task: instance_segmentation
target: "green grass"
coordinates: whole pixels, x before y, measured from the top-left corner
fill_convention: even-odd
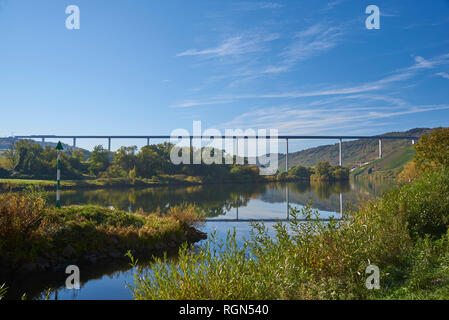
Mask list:
[[[178,262],[169,264],[165,259],[157,259],[152,266],[150,274],[140,267],[136,273],[131,289],[136,299],[367,299],[412,299],[425,298],[448,299],[449,259],[449,198],[449,173],[447,170],[426,175],[414,183],[396,188],[377,201],[367,202],[362,208],[346,213],[347,220],[324,222],[317,219],[318,213],[306,207],[300,211],[291,209],[291,219],[287,225],[279,223],[275,226],[275,237],[271,237],[263,224],[254,224],[251,238],[241,246],[237,245],[235,233],[229,235],[225,242],[215,241],[213,237],[199,252],[192,253],[191,248],[185,247],[180,250]],[[379,266],[381,275],[381,290],[368,290],[365,285],[366,277],[365,268],[372,264]],[[296,218],[300,214],[311,221],[307,223],[299,222]]]
[[[197,177],[190,177],[182,175],[162,175],[160,176],[156,176],[151,179],[137,178],[134,184],[126,178],[101,178],[97,179],[87,178],[83,180],[61,180],[61,186],[64,189],[96,188],[119,187],[147,187],[161,185],[179,184],[192,185],[202,184],[202,180]],[[56,186],[56,180],[12,179],[0,179],[0,190],[22,190],[31,185],[40,187],[47,190],[53,190]]]

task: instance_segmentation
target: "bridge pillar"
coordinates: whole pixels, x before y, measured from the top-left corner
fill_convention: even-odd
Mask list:
[[[288,146],[288,138],[286,138],[286,170],[287,172],[289,168],[288,163],[288,155],[289,151]]]
[[[383,158],[382,157],[382,139],[379,139],[379,159]]]
[[[108,150],[110,153],[111,149],[111,139],[109,136],[108,141]]]
[[[45,139],[46,138],[42,137],[41,142],[42,147],[45,147]]]
[[[193,138],[194,137],[190,136],[190,147],[189,151],[190,157],[191,160],[188,161],[192,161],[189,163],[193,163],[193,141],[192,143]]]
[[[76,138],[73,138],[73,148],[77,147],[76,146]]]
[[[147,144],[145,145],[149,146],[150,144],[150,138],[147,137]]]
[[[342,140],[340,137],[339,142],[339,165],[341,168],[342,164]]]

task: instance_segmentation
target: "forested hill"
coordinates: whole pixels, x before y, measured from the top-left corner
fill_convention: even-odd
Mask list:
[[[0,138],[0,151],[9,149],[11,146],[14,140],[12,137],[7,137],[5,138]],[[63,149],[66,150],[70,150],[75,149],[79,150],[85,154],[85,155],[89,155],[90,153],[89,151],[81,148],[76,147],[74,148],[68,144],[62,143]],[[44,146],[49,146],[53,148],[55,148],[57,144],[56,142],[49,142],[45,141]],[[39,141],[35,140],[32,141],[39,144],[41,144]]]
[[[379,147],[378,140],[360,140],[347,141],[342,143],[343,166],[351,168],[356,166],[361,163],[372,162],[378,158]],[[333,165],[338,165],[339,151],[338,143],[330,145],[326,145],[308,149],[293,153],[289,153],[289,167],[300,165],[303,166],[312,166],[321,161],[326,161]],[[383,156],[387,156],[391,151],[400,149],[406,152],[410,149],[405,147],[411,145],[411,142],[407,140],[391,140],[382,140],[382,148]],[[428,128],[416,128],[403,132],[390,132],[382,135],[395,136],[419,136],[432,130]],[[280,170],[284,170],[285,166],[285,154],[280,154],[279,161]]]

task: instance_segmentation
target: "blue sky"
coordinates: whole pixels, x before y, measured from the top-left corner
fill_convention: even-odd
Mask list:
[[[0,0],[0,103],[1,117],[0,136],[34,134],[151,135],[168,134],[174,129],[182,128],[192,131],[192,120],[201,120],[204,128],[277,128],[280,134],[302,134],[315,135],[354,134],[369,135],[420,127],[449,126],[449,0],[417,1],[340,0],[318,1],[233,1],[47,0],[40,1]],[[365,7],[373,3],[381,9],[380,30],[367,30],[365,26]],[[67,30],[65,7],[74,4],[80,6],[81,30]]]

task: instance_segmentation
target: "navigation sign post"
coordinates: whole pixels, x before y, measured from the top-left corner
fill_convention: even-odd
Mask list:
[[[56,207],[59,208],[61,207],[60,200],[60,167],[61,151],[63,148],[61,142],[59,141],[56,147],[57,153],[57,180],[56,199]]]

